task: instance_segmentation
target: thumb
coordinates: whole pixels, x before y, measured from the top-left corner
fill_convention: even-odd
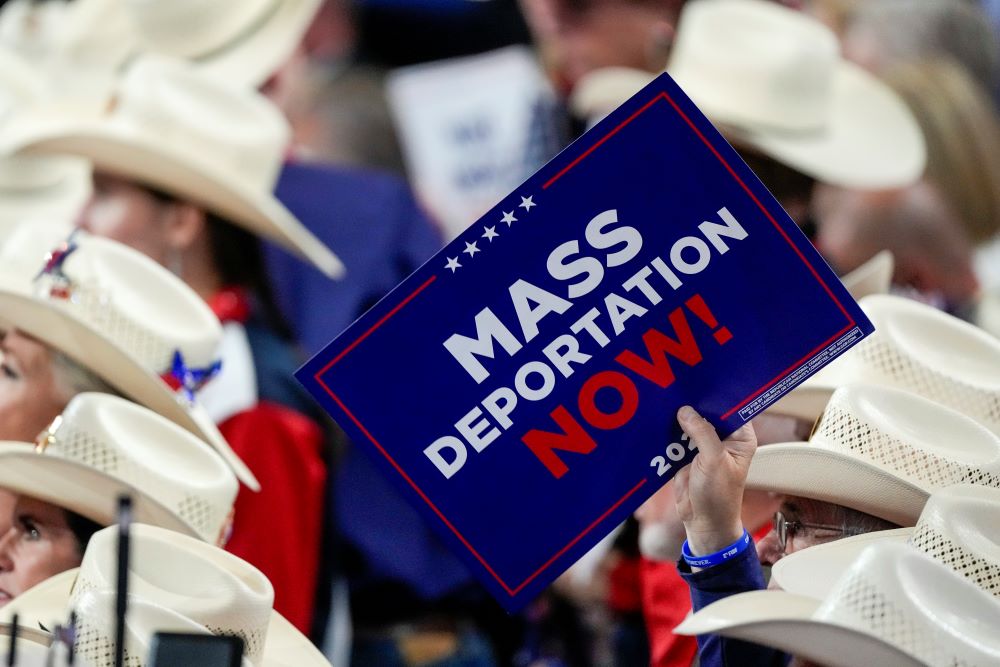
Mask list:
[[[720,440],[716,431],[712,425],[690,406],[684,406],[677,412],[677,418],[680,426],[698,448],[699,455],[709,460],[716,460],[725,453],[726,448]]]

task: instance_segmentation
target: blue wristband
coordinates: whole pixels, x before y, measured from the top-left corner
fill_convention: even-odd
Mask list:
[[[744,529],[743,534],[737,541],[717,552],[703,556],[695,556],[691,554],[688,542],[685,540],[682,546],[682,556],[685,562],[691,567],[706,568],[712,567],[720,564],[742,553],[752,542],[751,538],[748,532]]]

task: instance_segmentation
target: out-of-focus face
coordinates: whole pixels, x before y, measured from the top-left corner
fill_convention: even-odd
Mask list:
[[[926,303],[960,306],[974,300],[979,288],[972,261],[972,245],[954,212],[937,189],[925,180],[894,191],[862,192],[823,186],[817,189],[816,206],[819,222],[817,244],[821,252],[834,268],[843,273],[853,270],[885,248],[893,252],[895,265],[893,285],[915,291]]]
[[[4,333],[0,342],[0,440],[32,442],[64,408],[68,400],[57,382],[51,349],[37,340],[15,330]]]
[[[49,503],[24,496],[17,496],[13,515],[13,525],[0,540],[0,606],[5,605],[13,598],[50,577],[80,565],[82,557],[82,547],[69,527],[65,510]]]
[[[78,225],[92,234],[112,239],[139,251],[163,265],[167,263],[169,251],[167,236],[167,226],[164,222],[163,205],[144,188],[120,177],[104,173],[97,173],[94,177],[94,190],[91,198],[80,214]]]
[[[583,9],[567,8],[563,0],[522,0],[527,18],[530,22],[542,49],[551,62],[558,87],[567,93],[584,74],[600,68],[615,66],[634,68],[654,72],[662,70],[666,66],[669,46],[673,36],[676,16],[670,16],[669,3],[662,4],[630,2],[626,0],[596,0]]]

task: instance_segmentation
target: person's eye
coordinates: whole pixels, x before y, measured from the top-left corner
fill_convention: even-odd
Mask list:
[[[21,522],[22,526],[22,530],[26,539],[30,541],[38,541],[41,537],[41,532],[35,523],[29,519],[22,519]]]
[[[0,364],[0,373],[2,373],[5,378],[12,380],[16,380],[20,378],[20,375],[9,364],[4,362],[5,363]]]

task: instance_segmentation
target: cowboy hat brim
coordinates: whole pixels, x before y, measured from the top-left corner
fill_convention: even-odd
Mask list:
[[[38,453],[30,443],[0,442],[0,488],[50,503],[81,515],[104,526],[116,523],[116,499],[123,494],[132,496],[135,521],[165,528],[203,540],[207,538],[174,512],[147,495],[144,491],[96,469],[78,462]]]
[[[921,667],[923,663],[881,640],[856,629],[811,618],[821,603],[814,599],[781,591],[754,591],[725,598],[691,615],[674,630],[674,634],[689,635],[716,634],[773,647],[790,654],[811,660],[828,667],[856,667],[860,665],[892,665],[896,667]]]
[[[715,105],[700,90],[704,82],[679,78],[677,82],[713,123],[723,128],[723,133],[738,142],[750,145],[763,153],[824,183],[853,189],[889,189],[913,184],[922,175],[926,162],[926,148],[921,130],[904,103],[893,91],[856,65],[841,60],[834,71],[827,121],[820,131],[791,132],[739,123],[738,118],[730,114],[735,99],[725,106]]]
[[[47,156],[14,156],[0,159],[0,237],[5,232],[5,228],[24,221],[36,221],[41,224],[71,225],[84,206],[91,193],[91,178],[89,164],[76,158],[55,158]]]
[[[102,378],[131,400],[159,414],[204,440],[218,452],[244,484],[254,491],[259,490],[260,486],[255,476],[234,451],[199,404],[186,405],[163,380],[147,371],[127,353],[98,331],[74,317],[68,310],[26,294],[20,294],[0,285],[0,324],[19,330],[61,352]]]
[[[826,599],[839,579],[857,559],[865,548],[872,544],[886,541],[906,543],[915,531],[913,527],[880,531],[849,537],[803,549],[783,557],[774,564],[771,571],[772,582],[787,592],[819,600]]]
[[[721,91],[712,90],[710,81],[703,78],[695,79],[667,70],[700,110],[732,140],[749,146],[824,183],[858,189],[886,189],[911,184],[922,175],[926,161],[926,148],[921,131],[902,100],[886,86],[857,66],[841,60],[835,72],[827,124],[819,131],[784,131],[741,123],[737,112],[739,101]],[[647,72],[625,68],[609,68],[595,71],[580,79],[572,94],[570,104],[575,113],[584,117],[604,116],[640,90],[656,76]]]
[[[321,6],[323,0],[276,0],[276,7],[259,23],[237,38],[207,54],[195,57],[191,60],[195,66],[207,73],[226,81],[236,82],[251,88],[260,88],[290,58]]]
[[[177,151],[167,137],[155,136],[105,117],[87,118],[95,114],[81,109],[79,114],[62,108],[51,113],[42,110],[14,119],[6,132],[5,149],[19,153],[73,155],[90,160],[95,171],[103,171],[137,181],[199,204],[256,235],[272,240],[308,261],[332,278],[342,277],[345,269],[338,257],[307,229],[270,193],[258,193],[194,155]]]
[[[0,613],[0,622],[9,623],[12,613],[18,613],[21,625],[36,627],[51,627],[53,620],[60,619],[68,613],[67,609],[79,568],[74,568],[49,578],[13,599]],[[330,667],[330,663],[301,632],[277,612],[272,612],[269,620],[261,667]]]
[[[767,445],[758,449],[752,459],[745,488],[803,497],[848,507],[883,519],[902,526],[914,526],[930,494],[927,490],[863,460],[802,442]]]

